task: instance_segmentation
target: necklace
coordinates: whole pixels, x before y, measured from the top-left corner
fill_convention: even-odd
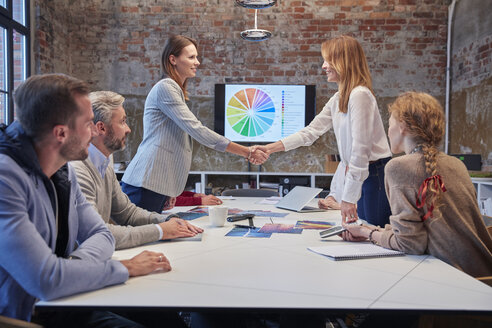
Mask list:
[[[416,145],[414,149],[413,147],[413,150],[408,154],[412,154],[418,152],[422,150],[422,145],[417,145],[417,147]]]

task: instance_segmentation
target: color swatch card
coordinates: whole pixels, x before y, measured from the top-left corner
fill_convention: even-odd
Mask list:
[[[228,232],[225,236],[230,237],[240,237],[261,238],[269,238],[271,235],[271,233],[263,233],[259,232],[260,228],[250,228],[238,227],[234,227],[233,229]]]
[[[301,220],[296,222],[295,228],[308,229],[324,230],[327,229],[331,228],[337,224],[333,222],[319,221],[305,220]]]
[[[186,220],[194,220],[204,216],[208,215],[208,213],[190,212],[179,212],[177,213],[176,213],[181,219]]]
[[[264,233],[282,233],[301,234],[303,229],[299,229],[295,228],[293,224],[272,224],[266,223],[259,231],[259,232]]]
[[[196,207],[195,207],[187,211],[187,212],[194,213],[204,213],[208,214],[208,207],[206,206],[198,206]]]
[[[197,206],[187,211],[187,212],[192,213],[205,213],[205,215],[208,215],[208,206]],[[228,211],[228,215],[232,215],[239,214],[245,212],[241,209],[237,208],[229,208]]]

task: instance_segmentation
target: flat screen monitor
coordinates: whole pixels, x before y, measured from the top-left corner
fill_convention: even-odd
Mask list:
[[[278,85],[256,84],[215,84],[215,131],[234,142],[255,143],[275,142],[298,131],[310,123],[315,116],[316,108],[316,92],[315,85]]]

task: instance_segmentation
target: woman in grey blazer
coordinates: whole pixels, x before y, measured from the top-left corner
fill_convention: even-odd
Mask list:
[[[160,212],[163,208],[168,198],[177,196],[183,191],[191,165],[192,147],[192,138],[206,146],[222,152],[226,151],[242,156],[254,164],[261,164],[269,157],[260,150],[252,152],[250,147],[246,147],[235,143],[207,128],[199,121],[186,105],[185,100],[188,100],[186,87],[188,78],[193,78],[199,65],[196,41],[187,37],[178,35],[170,38],[166,41],[162,56],[163,78],[152,89],[146,98],[143,122],[144,131],[143,140],[123,176],[122,181],[122,189],[138,207],[142,207],[148,210]]]

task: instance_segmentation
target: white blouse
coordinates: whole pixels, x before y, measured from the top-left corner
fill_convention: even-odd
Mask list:
[[[342,163],[348,167],[341,197],[343,201],[355,204],[360,199],[362,184],[369,174],[368,169],[369,162],[392,156],[375,97],[367,87],[359,86],[352,90],[349,99],[347,113],[343,113],[338,110],[339,98],[339,92],[335,93],[321,111],[307,127],[281,140],[286,151],[303,146],[309,146],[323,134],[333,127]]]
[[[335,202],[341,203],[345,177],[345,173],[346,167],[344,163],[340,162],[333,177],[331,181],[329,194],[326,198],[330,196],[331,196],[337,201]]]

